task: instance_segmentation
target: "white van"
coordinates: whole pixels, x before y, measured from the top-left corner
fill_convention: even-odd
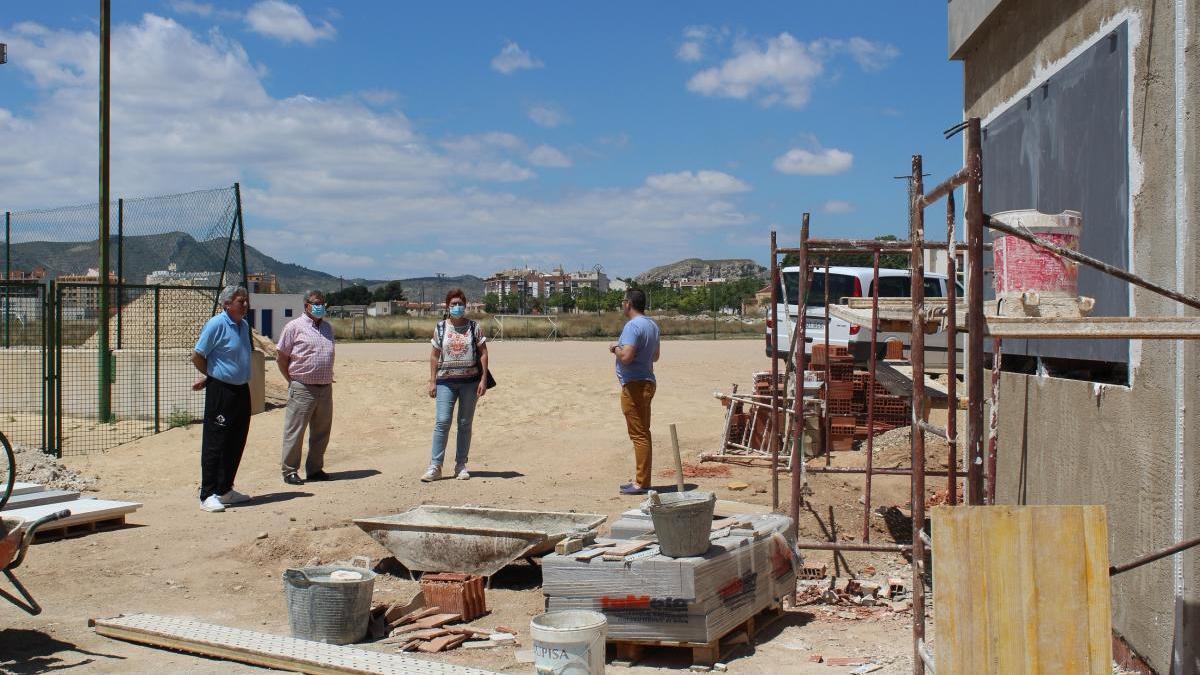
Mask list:
[[[776,286],[777,312],[781,330],[775,331],[768,315],[766,339],[766,355],[790,358],[791,334],[799,318],[799,268],[794,266],[781,269],[781,286]],[[828,271],[830,303],[841,304],[844,297],[872,297],[873,268],[867,267],[851,267],[831,266]],[[807,326],[805,334],[805,354],[811,354],[813,344],[825,344],[825,268],[818,267],[813,270],[807,301]],[[841,319],[831,316],[829,320],[829,345],[847,348],[857,362],[866,362],[870,356],[871,328],[852,325]],[[910,297],[910,270],[881,268],[879,272],[879,297],[884,298]],[[944,367],[946,363],[946,335],[942,331],[926,336],[926,366]],[[949,279],[944,275],[926,273],[924,278],[925,296],[929,298],[947,297]],[[888,341],[901,341],[907,357],[910,345],[910,333],[881,332],[877,340],[877,355],[883,356]],[[956,296],[962,299],[964,291],[961,285],[956,283]],[[961,332],[957,337],[959,354],[964,346]]]

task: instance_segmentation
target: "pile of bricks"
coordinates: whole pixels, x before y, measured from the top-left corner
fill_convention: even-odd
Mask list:
[[[376,603],[372,606],[369,625],[371,637],[379,639],[378,644],[395,646],[398,651],[414,651],[434,653],[462,647],[469,649],[491,648],[518,644],[517,631],[505,626],[487,628],[463,623],[487,612],[482,577],[460,574],[426,574],[421,581],[422,591],[409,602]]]
[[[824,344],[815,344],[812,350],[812,367],[819,380],[824,380],[827,366],[829,380],[826,384],[826,410],[829,417],[829,446],[831,450],[850,450],[856,440],[864,440],[872,431],[868,426],[868,388],[871,384],[868,371],[856,369],[852,358],[844,347],[832,346],[827,351]],[[893,395],[876,381],[874,386],[874,435],[910,423],[910,402],[907,398]]]

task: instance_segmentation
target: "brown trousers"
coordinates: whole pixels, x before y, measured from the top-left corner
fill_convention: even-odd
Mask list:
[[[634,446],[636,465],[636,484],[643,488],[651,487],[652,460],[651,413],[651,404],[656,388],[655,381],[631,381],[622,386],[621,405],[627,424],[628,434]]]

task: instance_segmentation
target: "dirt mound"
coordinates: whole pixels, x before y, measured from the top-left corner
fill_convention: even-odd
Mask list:
[[[873,466],[887,468],[908,467],[911,463],[911,427],[900,427],[876,436],[873,442],[874,455]],[[925,440],[926,464],[928,469],[946,470],[947,466],[947,442],[941,438],[923,431]],[[859,446],[859,450],[866,450],[865,440]]]
[[[52,456],[42,453],[39,449],[18,444],[13,447],[17,471],[16,480],[20,482],[36,483],[50,489],[78,491],[96,491],[99,478],[95,476],[86,476],[61,464]]]

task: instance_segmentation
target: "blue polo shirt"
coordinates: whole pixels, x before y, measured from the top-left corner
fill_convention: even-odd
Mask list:
[[[194,351],[207,359],[207,374],[213,378],[229,384],[238,385],[249,383],[251,374],[251,343],[248,323],[245,319],[235,323],[226,312],[222,311],[207,321],[200,335]]]
[[[654,356],[659,347],[659,328],[655,322],[643,315],[638,315],[626,323],[618,340],[618,346],[633,345],[635,348],[635,358],[628,366],[616,358],[616,371],[621,386],[634,381],[645,381],[656,382],[653,370]]]

